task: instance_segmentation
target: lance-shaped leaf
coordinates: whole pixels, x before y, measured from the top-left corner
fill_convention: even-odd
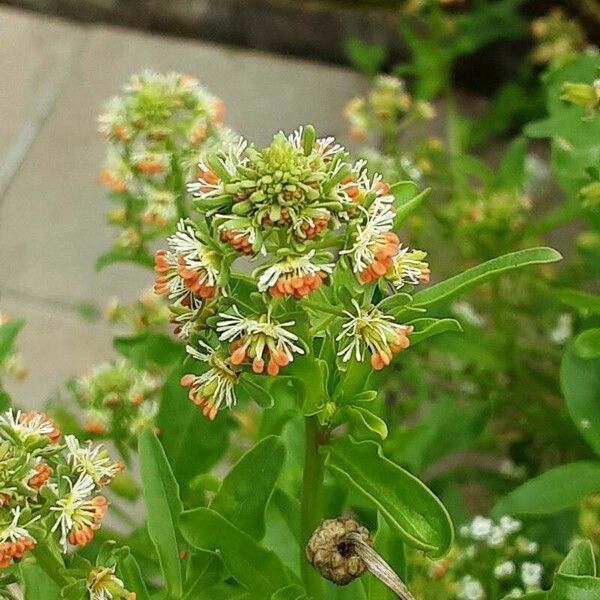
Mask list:
[[[227,475],[211,504],[211,508],[244,532],[256,539],[261,539],[265,532],[265,512],[285,458],[285,448],[279,437],[271,436],[265,438],[244,454]]]
[[[550,470],[524,483],[499,501],[494,508],[492,514],[497,517],[504,515],[523,516],[537,516],[553,514],[574,506],[587,497],[600,492],[600,462],[590,461],[582,461],[560,466]]]
[[[412,325],[414,329],[413,333],[409,336],[411,347],[424,340],[448,331],[461,332],[463,328],[457,320],[449,318],[442,319],[428,318],[421,318],[415,319],[406,323],[408,325]]]
[[[190,545],[198,549],[218,552],[223,562],[233,578],[250,592],[262,598],[268,598],[280,589],[294,583],[288,571],[276,555],[259,544],[251,537],[232,524],[216,512],[208,508],[200,508],[184,512],[180,519],[180,527],[183,535]]]
[[[147,525],[148,533],[155,547],[165,582],[171,597],[180,599],[183,591],[181,563],[177,532],[177,523],[182,510],[178,486],[160,442],[150,430],[146,430],[140,436],[139,443],[140,469],[144,496],[147,513]]]
[[[308,600],[308,596],[306,595],[306,591],[300,585],[294,584],[281,589],[280,589],[271,596],[271,600]]]
[[[529,265],[551,263],[562,259],[561,255],[555,249],[544,247],[537,247],[512,253],[493,259],[416,293],[413,298],[412,307],[429,307],[442,302],[446,302],[476,286],[498,277],[503,274]]]
[[[328,467],[343,477],[383,515],[394,533],[410,545],[423,550],[433,557],[443,556],[449,549],[453,540],[453,528],[449,515],[441,502],[423,483],[411,474],[383,456],[380,447],[372,441],[356,442],[348,438],[339,438],[332,441],[324,448],[328,455],[327,461]]]
[[[588,332],[584,332],[574,340],[566,350],[561,366],[560,374],[561,386],[571,418],[581,434],[599,457],[600,455],[600,405],[598,401],[600,397],[600,357],[594,357],[586,345],[582,356],[581,348],[582,342]],[[589,331],[600,331],[600,328]]]
[[[58,585],[39,565],[29,562],[23,562],[20,566],[21,577],[24,585],[24,600],[58,600],[60,592]]]

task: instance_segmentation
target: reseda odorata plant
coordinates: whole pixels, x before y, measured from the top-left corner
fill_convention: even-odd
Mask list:
[[[187,354],[209,366],[205,373],[184,375],[181,383],[190,388],[190,398],[212,420],[220,409],[236,405],[236,390],[252,381],[249,376],[297,374],[302,365],[328,354],[338,373],[347,373],[351,365],[368,361],[376,371],[390,364],[395,354],[409,347],[415,323],[399,321],[385,305],[399,289],[405,291],[429,278],[429,268],[423,251],[416,251],[401,243],[396,231],[400,220],[396,210],[398,189],[367,173],[365,161],[350,163],[344,149],[331,138],[316,138],[313,127],[305,127],[288,136],[277,134],[268,148],[258,149],[241,140],[201,160],[198,179],[188,185],[202,219],[180,221],[175,234],[168,239],[169,249],[155,254],[156,292],[168,296],[177,334],[188,342]],[[323,424],[335,421],[335,402],[315,403]],[[238,266],[241,256],[248,256],[255,269],[248,276]],[[325,331],[335,332],[331,339]]]

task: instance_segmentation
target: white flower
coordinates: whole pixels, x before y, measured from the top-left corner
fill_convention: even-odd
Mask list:
[[[272,321],[270,308],[266,315],[261,315],[258,319],[248,318],[241,315],[238,308],[234,304],[233,308],[234,314],[220,313],[221,320],[216,327],[220,340],[229,342],[240,341],[233,345],[230,360],[233,365],[238,365],[245,361],[248,357],[253,359],[253,370],[257,373],[262,373],[264,366],[263,354],[266,350],[268,357],[268,373],[275,376],[281,367],[285,366],[293,360],[293,353],[303,354],[304,350],[297,344],[298,338],[295,334],[287,330],[286,327],[292,327],[296,322],[290,321],[279,324]]]
[[[80,475],[88,475],[96,485],[105,485],[111,481],[121,470],[122,466],[112,461],[108,456],[102,444],[92,445],[89,441],[85,446],[81,446],[79,441],[74,435],[66,435],[65,440],[67,448],[67,459],[74,472]]]
[[[485,600],[486,596],[485,591],[480,581],[469,575],[465,575],[458,583],[457,598],[461,600]]]
[[[524,592],[520,588],[516,587],[515,586],[507,595],[507,597],[512,598],[520,598],[523,596]]]
[[[25,526],[19,525],[22,510],[21,507],[17,507],[11,510],[12,518],[11,522],[2,529],[0,529],[0,544],[3,544],[7,542],[14,543],[27,538],[33,539],[31,535],[28,531]],[[38,515],[29,522],[27,526],[38,520],[41,517]]]
[[[507,515],[503,515],[499,521],[499,525],[506,535],[510,535],[515,533],[521,530],[522,526],[522,522]]]
[[[521,578],[526,589],[535,588],[540,586],[543,573],[543,566],[538,563],[524,562],[521,567]]]
[[[529,540],[523,537],[519,537],[517,540],[517,548],[520,553],[526,555],[530,556],[537,553],[539,549],[539,545],[537,542]]]
[[[471,523],[470,527],[471,533],[472,538],[476,540],[481,541],[485,540],[489,536],[492,531],[493,524],[491,520],[481,516],[476,516]]]
[[[361,276],[362,283],[367,283],[384,274],[392,264],[392,259],[399,251],[400,245],[397,235],[391,232],[395,215],[393,208],[387,204],[375,203],[365,212],[366,218],[364,223],[357,225],[354,241],[352,247],[340,251],[341,255],[348,254],[351,260],[354,273],[361,274],[372,271],[376,277],[365,278]]]
[[[507,560],[501,563],[500,563],[494,567],[494,576],[498,579],[507,579],[514,575],[516,568],[514,562]]]
[[[428,255],[425,252],[417,250],[411,250],[407,247],[401,248],[393,258],[392,267],[386,275],[386,279],[397,289],[403,288],[406,283],[416,285],[422,282],[429,282],[430,271],[428,263],[422,260]]]
[[[367,350],[371,355],[372,368],[379,369],[389,364],[394,353],[409,346],[408,336],[412,331],[412,327],[396,323],[392,317],[383,313],[373,306],[363,310],[356,301],[351,300],[357,314],[344,310],[347,319],[343,324],[340,334],[336,337],[336,341],[341,342],[341,348],[337,353],[341,358],[343,362],[348,362],[353,356],[358,361],[363,361]]]
[[[57,520],[50,531],[54,532],[60,528],[60,542],[65,552],[67,551],[69,542],[79,545],[84,545],[84,539],[74,538],[71,534],[82,532],[88,542],[91,538],[94,530],[98,528],[101,519],[106,509],[106,500],[101,496],[90,498],[97,486],[90,475],[82,472],[74,484],[68,477],[64,477],[69,489],[65,495],[58,499],[55,506],[50,507],[50,511],[56,513]]]
[[[550,332],[550,338],[552,342],[558,345],[563,345],[572,337],[573,331],[573,323],[572,314],[564,313],[559,316],[555,327]]]
[[[197,359],[210,365],[210,369],[201,375],[197,376],[192,374],[184,375],[181,380],[182,385],[189,388],[189,399],[202,409],[203,414],[213,421],[219,409],[223,407],[231,408],[236,404],[237,400],[235,392],[235,386],[238,376],[237,372],[233,369],[229,359],[224,358],[220,353],[215,352],[210,346],[199,340],[201,351],[189,345],[186,348],[188,354]]]
[[[0,416],[0,436],[10,439],[11,437],[16,439],[23,444],[33,442],[45,437],[52,443],[56,443],[60,437],[60,433],[51,419],[45,414],[34,411],[23,413],[20,411],[9,410]]]
[[[486,539],[487,547],[494,548],[499,548],[503,546],[506,540],[504,532],[501,527],[497,526],[492,526],[491,530]]]
[[[268,290],[274,295],[283,295],[288,294],[297,297],[301,297],[318,288],[326,274],[330,274],[336,266],[332,263],[313,263],[312,260],[315,254],[315,250],[311,250],[306,254],[298,256],[292,256],[269,266],[263,270],[258,279],[257,283],[259,291],[263,292]]]

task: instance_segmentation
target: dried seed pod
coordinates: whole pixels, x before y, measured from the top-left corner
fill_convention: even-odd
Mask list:
[[[372,542],[368,530],[352,519],[345,517],[326,520],[317,528],[310,539],[306,548],[306,554],[309,561],[322,576],[340,586],[346,585],[364,573],[367,568],[366,563],[354,552],[354,543],[348,540],[349,534],[354,534],[366,544],[372,547]]]
[[[306,554],[309,561],[322,576],[340,586],[346,585],[368,570],[402,600],[415,600],[412,594],[394,571],[376,551],[373,546],[369,531],[352,519],[345,517],[326,520],[315,530],[306,547]]]

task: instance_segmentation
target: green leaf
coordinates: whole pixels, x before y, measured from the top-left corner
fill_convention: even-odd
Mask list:
[[[600,578],[585,576],[577,576],[558,573],[555,578],[553,586],[547,595],[547,600],[595,600],[600,597]]]
[[[97,272],[112,264],[119,263],[133,263],[148,268],[152,268],[154,264],[154,258],[143,249],[133,252],[125,250],[118,250],[114,249],[100,256],[96,261],[95,266]]]
[[[375,75],[380,72],[382,67],[385,62],[387,55],[386,50],[382,47],[378,45],[365,42],[357,38],[351,37],[345,41],[345,52],[352,65],[368,75]]]
[[[594,328],[583,332],[578,336],[574,342],[573,349],[580,358],[585,359],[591,359],[600,358],[600,328]],[[596,367],[592,366],[590,367],[593,369]]]
[[[60,592],[58,585],[50,578],[42,568],[36,564],[27,561],[20,564],[20,571],[24,586],[24,600],[58,600]]]
[[[415,329],[409,337],[411,346],[415,345],[422,341],[431,337],[448,331],[461,332],[463,331],[461,324],[457,320],[449,318],[442,319],[428,318],[421,318],[407,322],[408,325],[412,325]]]
[[[271,600],[309,600],[309,599],[304,588],[297,584],[293,584],[284,588],[282,588],[276,592],[271,596]]]
[[[11,397],[4,390],[0,389],[0,412],[4,412],[6,411],[11,407],[12,403]]]
[[[330,442],[324,449],[328,453],[327,464],[332,470],[340,475],[381,512],[396,535],[410,545],[423,550],[433,557],[439,557],[446,553],[452,545],[453,537],[453,528],[448,513],[437,497],[420,481],[408,472],[384,457],[379,446],[372,441],[356,442],[347,438],[338,438]]]
[[[584,332],[570,344],[565,353],[562,361],[560,373],[561,388],[563,392],[571,418],[583,437],[596,453],[600,457],[600,404],[598,400],[600,396],[600,357],[587,359],[580,356],[581,352],[586,355],[593,354],[593,343],[586,344],[586,341],[591,342],[585,335],[589,332]],[[592,331],[600,332],[600,328]],[[584,335],[584,343],[580,341]]]
[[[493,515],[499,517],[505,515],[518,516],[539,516],[550,515],[574,506],[584,499],[600,491],[600,462],[590,461],[582,461],[560,466],[550,470],[524,483],[499,501],[493,509]]]
[[[399,205],[395,203],[394,204],[396,212],[394,219],[393,229],[397,229],[405,221],[407,217],[420,207],[420,206],[431,190],[426,188],[425,190],[409,200]],[[396,196],[394,186],[393,185],[389,191]]]
[[[192,369],[179,365],[169,375],[161,391],[161,401],[156,423],[164,450],[181,490],[182,498],[186,498],[189,491],[189,483],[194,477],[211,469],[218,461],[227,447],[229,424],[227,419],[221,414],[213,423],[203,417],[196,407],[188,398],[186,388],[180,385],[181,376]]]
[[[77,581],[66,586],[61,589],[60,596],[60,600],[80,600],[88,595],[86,585],[84,581]]]
[[[558,572],[567,575],[596,576],[596,563],[592,543],[588,539],[580,542],[573,548],[572,548],[559,567]]]
[[[161,366],[170,366],[180,359],[183,355],[183,346],[168,336],[163,334],[146,332],[136,336],[130,337],[118,337],[114,339],[113,346],[117,352],[128,358],[132,365],[139,369],[143,369],[147,367],[149,363]]]
[[[406,566],[405,547],[401,540],[394,536],[392,531],[383,517],[378,512],[377,517],[377,531],[373,539],[374,546],[377,551],[403,580],[406,580]],[[396,600],[397,596],[392,592],[387,587],[374,577],[370,577],[367,584],[368,590],[368,600]]]
[[[24,320],[14,319],[16,320],[11,320],[0,325],[0,362],[4,360],[11,350],[18,334],[26,322]]]
[[[218,552],[231,576],[252,593],[263,598],[269,598],[280,589],[293,583],[287,570],[277,556],[257,543],[254,539],[233,525],[216,512],[207,508],[199,508],[194,510],[184,512],[180,519],[180,527],[183,535],[190,545],[198,549]]]
[[[557,291],[556,295],[561,302],[579,310],[584,313],[600,314],[600,295],[591,294],[571,289],[563,289]]]
[[[496,180],[498,187],[508,189],[522,186],[525,178],[525,162],[528,145],[528,140],[523,137],[517,137],[507,148],[497,171]]]
[[[444,281],[416,293],[413,298],[413,306],[430,306],[448,301],[472,288],[513,270],[531,265],[555,262],[563,258],[556,250],[544,247],[538,247],[511,253],[491,260],[463,272]]]
[[[219,490],[211,503],[210,508],[218,513],[232,524],[259,541],[265,534],[265,512],[285,458],[285,448],[279,437],[269,435],[257,444],[239,459],[226,476]]]
[[[136,593],[136,600],[151,600],[139,566],[136,560],[131,554],[127,553],[125,556],[121,557],[117,560],[117,573],[124,583],[125,588],[129,591]]]
[[[386,423],[382,419],[366,408],[359,406],[346,406],[341,409],[342,414],[351,422],[357,425],[362,429],[374,433],[382,440],[386,439],[388,434],[388,429]]]
[[[140,470],[147,514],[147,527],[149,535],[155,547],[165,582],[171,596],[175,598],[180,598],[183,592],[182,581],[181,560],[179,556],[179,546],[177,536],[177,522],[183,508],[179,496],[178,486],[160,442],[150,430],[146,430],[140,435],[139,444]]]
[[[267,376],[258,376],[247,373],[243,373],[240,377],[238,390],[240,399],[252,400],[262,408],[271,408],[274,403],[274,399],[269,392],[266,386],[270,385]]]

